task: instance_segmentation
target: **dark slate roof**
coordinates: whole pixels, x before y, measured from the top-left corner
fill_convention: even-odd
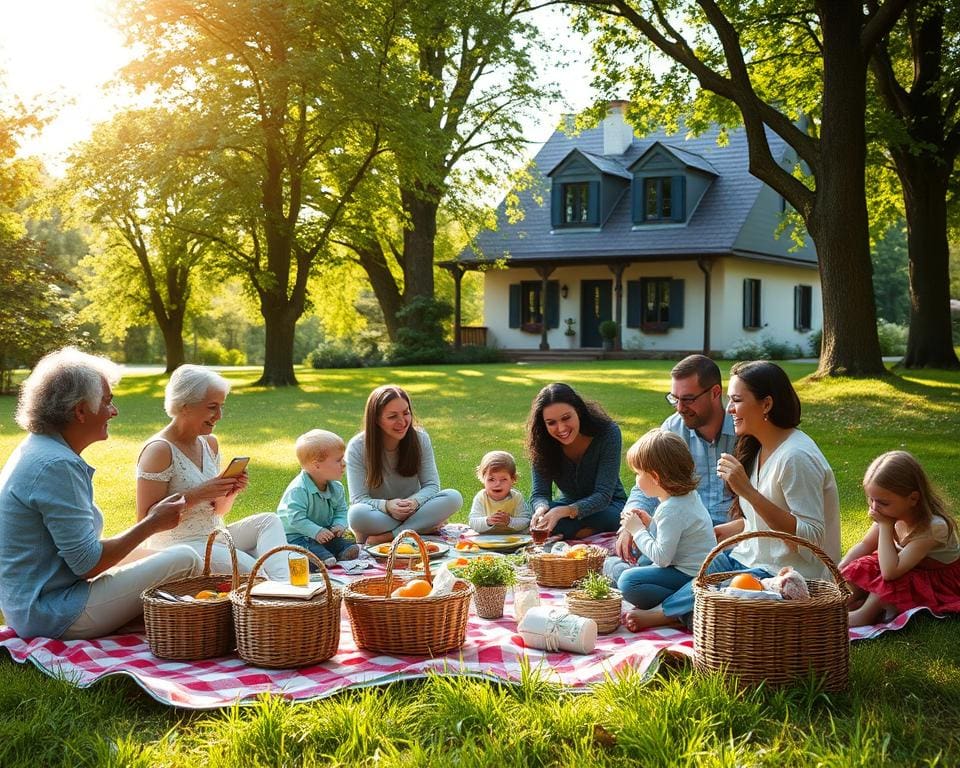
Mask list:
[[[456,261],[476,265],[508,257],[511,264],[540,261],[581,263],[594,259],[625,259],[692,258],[697,256],[730,254],[762,187],[762,183],[749,173],[747,139],[743,129],[729,131],[727,146],[717,146],[717,129],[687,140],[680,134],[668,135],[661,131],[633,140],[632,146],[622,155],[604,156],[602,125],[576,135],[557,130],[536,155],[531,173],[534,179],[532,185],[518,193],[523,219],[514,223],[508,221],[505,200],[497,209],[498,229],[483,231],[477,238],[477,249],[466,247]],[[601,229],[552,233],[550,203],[551,181],[546,175],[575,149],[627,169],[658,141],[671,150],[683,161],[716,175],[697,207],[684,225],[633,229],[630,194],[623,195]],[[784,157],[788,146],[777,136],[768,130],[768,140],[774,157]],[[784,257],[771,251],[769,257],[779,261]],[[766,258],[768,254],[750,253],[753,258]]]
[[[575,149],[562,158],[556,166],[547,171],[546,175],[549,176],[561,165],[566,161],[570,154],[577,152],[595,167],[603,173],[631,180],[632,174],[620,162],[602,155]]]
[[[710,162],[701,156],[676,145],[663,143],[661,144],[682,162],[688,166],[705,172],[715,176],[719,174]]]

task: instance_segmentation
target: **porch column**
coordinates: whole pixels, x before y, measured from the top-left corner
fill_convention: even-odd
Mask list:
[[[617,327],[617,333],[614,343],[614,349],[618,351],[622,350],[622,319],[623,315],[622,298],[623,291],[622,278],[623,273],[627,265],[622,263],[609,265],[610,270],[614,276],[614,300],[615,304],[614,313],[614,317]]]
[[[706,356],[710,354],[711,305],[711,275],[713,264],[713,260],[706,257],[699,257],[697,261],[698,266],[704,274],[704,318],[703,347],[702,354]]]
[[[454,298],[454,348],[459,351],[462,347],[462,332],[461,305],[462,279],[466,270],[464,265],[456,264],[451,267],[451,273],[454,280],[455,287]]]
[[[554,270],[553,266],[537,267],[537,272],[541,277],[541,310],[542,320],[541,324],[542,328],[539,349],[545,351],[551,349],[547,340],[547,301],[548,279]]]

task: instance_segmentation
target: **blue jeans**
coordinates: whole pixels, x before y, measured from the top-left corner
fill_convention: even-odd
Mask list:
[[[332,558],[339,560],[345,551],[351,547],[356,546],[356,542],[342,536],[336,536],[324,544],[320,544],[315,540],[299,534],[287,534],[287,543],[306,549],[325,562]],[[311,570],[317,570],[315,566],[311,563]]]
[[[692,615],[694,603],[692,591],[692,578],[691,580],[663,601],[662,607],[664,614],[669,617],[676,617],[689,626]],[[707,573],[726,572],[748,572],[759,578],[769,578],[772,574],[761,568],[750,568],[729,556],[725,551],[716,556],[707,569]]]
[[[672,566],[662,567],[650,564],[629,568],[620,575],[617,586],[626,601],[641,609],[649,609],[659,605],[689,582],[693,578]]]
[[[578,518],[565,518],[560,520],[551,533],[562,535],[564,539],[572,539],[577,538],[576,534],[585,529],[590,531],[587,535],[603,532],[612,532],[618,530],[620,523],[620,517],[624,502],[619,500],[613,500],[606,508],[586,517]],[[551,503],[550,508],[568,505],[570,501],[558,498]]]

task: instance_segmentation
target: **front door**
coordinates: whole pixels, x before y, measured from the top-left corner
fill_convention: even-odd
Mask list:
[[[612,280],[583,280],[581,284],[581,313],[580,322],[582,347],[602,347],[602,338],[599,332],[599,325],[602,321],[612,319]]]

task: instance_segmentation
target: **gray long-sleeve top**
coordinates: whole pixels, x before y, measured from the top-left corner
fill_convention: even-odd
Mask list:
[[[563,456],[560,476],[552,481],[532,468],[532,491],[530,505],[534,511],[543,506],[550,506],[553,497],[552,488],[554,482],[562,495],[558,500],[568,504],[575,504],[578,520],[606,509],[614,500],[624,504],[627,497],[619,475],[620,471],[622,440],[620,428],[616,423],[611,423],[605,431],[594,437],[578,464]]]
[[[419,440],[421,456],[417,474],[406,478],[396,472],[397,452],[384,452],[383,482],[375,488],[369,487],[365,467],[365,432],[358,433],[349,441],[346,451],[346,468],[350,500],[351,504],[366,503],[382,512],[386,512],[386,500],[398,498],[414,498],[420,507],[440,491],[439,477],[431,441],[427,433],[416,427],[415,432]]]

